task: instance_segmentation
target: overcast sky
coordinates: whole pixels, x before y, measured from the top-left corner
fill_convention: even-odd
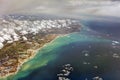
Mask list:
[[[78,16],[82,14],[97,15],[114,16],[120,17],[120,4],[119,0],[0,0],[0,12],[1,16],[3,14],[21,13],[25,13],[34,14],[39,13],[52,14],[65,15]]]

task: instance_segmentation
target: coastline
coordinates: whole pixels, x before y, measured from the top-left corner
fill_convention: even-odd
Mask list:
[[[65,34],[61,35],[56,35],[56,37],[49,42],[46,43],[42,46],[37,49],[31,51],[33,52],[30,54],[33,54],[29,57],[20,62],[18,68],[17,66],[17,70],[13,73],[10,73],[4,76],[0,77],[0,80],[3,79],[4,79],[10,76],[17,74],[21,68],[22,65],[32,59],[37,55],[38,51],[39,51],[46,46],[46,45],[51,43],[55,40],[60,37],[66,36],[68,34],[64,35]]]

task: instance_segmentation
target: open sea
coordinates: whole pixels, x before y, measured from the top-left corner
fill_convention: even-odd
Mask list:
[[[93,20],[91,21],[82,21],[82,24],[83,26],[80,32],[77,32],[69,34],[65,36],[62,36],[56,39],[51,43],[49,43],[41,49],[39,51],[34,58],[23,64],[23,65],[17,74],[8,77],[4,80],[59,80],[57,74],[60,73],[61,67],[66,64],[71,64],[71,65],[73,68],[73,70],[68,77],[69,79],[70,80],[99,80],[97,79],[93,79],[93,78],[98,76],[104,80],[120,80],[120,34],[120,22],[117,22],[113,21],[113,22],[97,20]]]

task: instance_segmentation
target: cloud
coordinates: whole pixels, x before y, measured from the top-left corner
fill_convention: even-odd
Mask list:
[[[115,17],[119,16],[120,18],[120,13],[119,15],[120,12],[119,8],[120,10],[120,3],[115,5],[104,7],[103,7],[99,9],[98,10],[95,14],[101,15],[112,16],[117,16]]]
[[[0,5],[0,14],[7,14],[11,13],[9,14],[16,13],[27,13],[31,14],[36,13],[34,14],[39,13],[51,14],[60,15],[64,15],[64,16],[68,15],[75,16],[79,16],[83,14],[99,15],[112,16],[119,16],[120,18],[120,15],[116,13],[120,12],[119,8],[120,2],[120,1],[114,0],[90,0],[92,1],[88,0],[23,0],[25,1],[17,0],[1,0],[2,2],[1,4],[0,2],[1,7]]]
[[[2,49],[4,45],[2,44],[4,43],[0,43],[0,49]]]

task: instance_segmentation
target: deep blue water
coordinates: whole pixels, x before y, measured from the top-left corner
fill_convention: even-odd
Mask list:
[[[120,59],[116,60],[117,59],[112,58],[112,53],[110,53],[111,51],[115,53],[120,53],[120,50],[113,49],[110,45],[111,45],[110,43],[98,42],[83,42],[85,43],[78,42],[74,42],[76,43],[72,43],[68,45],[66,45],[61,47],[60,50],[58,57],[54,60],[49,62],[46,66],[39,68],[35,70],[28,76],[24,78],[18,80],[58,80],[57,75],[58,74],[60,70],[62,65],[67,64],[71,64],[73,66],[74,70],[69,77],[70,77],[71,80],[85,80],[85,78],[89,78],[87,79],[90,80],[94,77],[96,76],[100,76],[105,80],[119,80],[120,78],[119,74],[120,72]],[[83,51],[88,51],[89,57],[85,57]],[[91,63],[90,65],[86,65],[82,63],[85,62],[83,61]],[[97,65],[98,67],[98,69],[94,69],[93,66],[94,66]],[[91,48],[88,48],[89,45],[91,45]]]
[[[31,72],[28,76],[18,79],[21,80],[58,80],[57,74],[60,72],[61,68],[62,65],[66,64],[70,64],[72,65],[74,69],[72,73],[69,76],[70,80],[85,80],[87,77],[87,80],[92,80],[93,77],[99,76],[103,78],[103,80],[120,80],[120,58],[113,58],[113,54],[115,53],[119,55],[120,55],[120,45],[117,45],[117,48],[113,48],[112,43],[108,41],[104,41],[103,42],[101,38],[100,40],[102,41],[96,41],[97,40],[90,41],[89,39],[87,40],[72,42],[68,44],[60,46],[60,47],[57,52],[57,56],[54,60],[50,61],[49,61],[47,65],[36,69]],[[119,39],[120,35],[120,23],[116,22],[112,22],[96,21],[90,21],[86,24],[90,29],[103,34],[104,35],[110,34],[111,39],[115,38]],[[91,36],[93,35],[88,33],[86,36]],[[88,56],[86,57],[84,52],[87,52]],[[89,64],[84,64],[84,62],[91,63]],[[96,39],[98,35],[95,35],[94,35],[94,37],[96,36]],[[96,66],[99,68],[94,68],[94,66]],[[83,32],[82,34],[84,34]],[[92,36],[91,38],[93,38]]]
[[[118,21],[111,21],[97,20],[93,20],[91,21],[87,21],[86,24],[90,29],[94,30],[103,34],[108,34],[113,37],[118,38],[120,37],[120,22]]]

